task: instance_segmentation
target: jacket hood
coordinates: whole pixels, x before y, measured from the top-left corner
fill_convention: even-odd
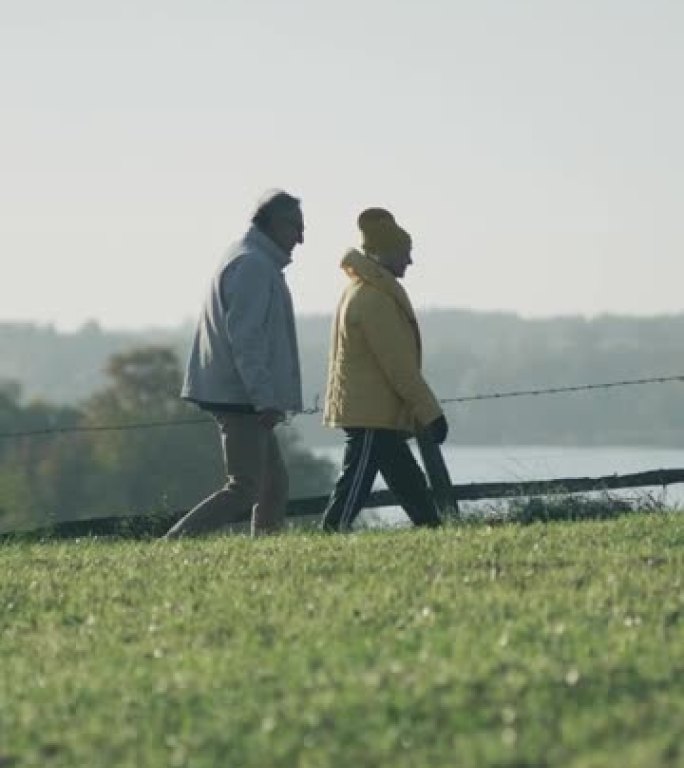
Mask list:
[[[357,249],[349,249],[345,254],[339,266],[349,275],[352,280],[357,280],[368,284],[380,291],[393,297],[399,304],[413,322],[415,322],[415,315],[407,293],[394,276],[376,261]]]

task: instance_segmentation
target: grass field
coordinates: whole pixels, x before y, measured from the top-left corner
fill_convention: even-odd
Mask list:
[[[254,541],[241,536],[169,543],[93,540],[35,543],[16,541],[0,545],[0,767],[37,766],[166,768],[378,766],[619,767],[684,766],[684,514],[631,515],[607,522],[452,527],[438,531],[371,532],[348,536],[296,533]]]

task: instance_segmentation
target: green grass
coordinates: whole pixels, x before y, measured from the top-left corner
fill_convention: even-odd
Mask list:
[[[439,531],[374,532],[348,536],[297,533],[253,541],[241,536],[169,543],[92,540],[0,544],[0,766],[139,767],[335,767],[534,766],[647,768],[684,765],[684,514],[651,514],[600,522],[454,527]]]

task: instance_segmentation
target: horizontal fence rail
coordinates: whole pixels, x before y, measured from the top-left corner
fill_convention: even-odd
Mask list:
[[[623,475],[616,474],[598,477],[560,478],[514,482],[497,482],[462,484],[453,484],[451,488],[453,502],[516,498],[649,487],[666,487],[671,484],[684,483],[684,469],[659,469]],[[8,540],[22,534],[35,537],[72,538],[115,535],[127,537],[147,537],[161,535],[189,510],[178,510],[173,512],[144,515],[133,515],[61,522],[48,527],[29,531],[25,534],[9,533],[0,534],[0,539]],[[287,517],[294,518],[314,516],[322,514],[329,497],[324,496],[290,500],[287,506]],[[379,508],[398,505],[396,498],[389,490],[374,491],[363,508]]]
[[[546,495],[553,495],[645,487],[665,487],[672,484],[684,483],[684,469],[660,469],[624,475],[612,475],[596,477],[566,478],[512,482],[499,482],[460,484],[452,484],[452,496],[455,501],[472,501]],[[304,516],[322,512],[328,497],[321,496],[313,498],[293,500],[288,504],[288,516]],[[389,489],[372,493],[364,508],[375,508],[400,505]]]

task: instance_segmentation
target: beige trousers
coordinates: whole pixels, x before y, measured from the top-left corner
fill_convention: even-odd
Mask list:
[[[237,413],[215,413],[221,436],[227,480],[224,486],[192,509],[170,529],[165,538],[201,535],[219,531],[234,523],[251,520],[251,531],[254,536],[279,530],[283,527],[289,488],[288,477],[277,440],[272,429],[267,429],[260,424],[256,415]]]

